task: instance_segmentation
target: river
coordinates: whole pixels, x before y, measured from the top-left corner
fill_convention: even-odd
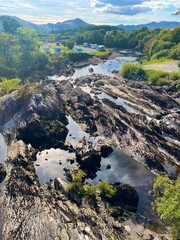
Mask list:
[[[153,198],[148,193],[152,188],[155,175],[148,170],[141,164],[120,150],[115,148],[114,151],[107,159],[102,159],[100,171],[97,172],[96,178],[92,180],[88,180],[91,184],[96,184],[99,180],[108,181],[112,183],[119,182],[130,184],[137,190],[140,198],[137,212],[147,217],[152,216],[151,203]],[[42,184],[48,181],[48,180],[60,177],[65,179],[64,168],[73,168],[77,163],[72,160],[75,159],[75,154],[59,149],[48,149],[37,154],[37,160],[35,163],[35,169],[40,181]],[[136,61],[136,58],[132,57],[117,57],[117,58],[101,63],[95,66],[91,65],[78,69],[76,69],[74,75],[71,77],[73,80],[81,76],[96,74],[105,74],[113,77],[113,71],[119,71],[123,62],[130,61]],[[92,137],[81,129],[81,127],[73,120],[71,116],[67,116],[69,121],[68,127],[69,131],[66,141],[75,146],[80,139],[85,138],[87,142],[92,142],[93,146],[97,144],[98,138]],[[133,107],[132,103],[130,107],[128,101],[120,98],[114,99],[106,94],[103,93],[98,96],[99,99],[106,98],[116,102],[116,103],[125,107],[130,112],[136,111]],[[0,133],[0,162],[4,164],[7,154],[7,146],[6,146],[2,136]],[[60,76],[53,76],[48,78],[50,79],[60,81],[67,78]],[[93,68],[94,72],[93,73],[89,72],[89,68]],[[111,164],[111,169],[107,169],[107,164]],[[172,172],[172,168],[168,165],[169,172]]]
[[[88,179],[91,184],[97,184],[99,180],[108,181],[112,183],[119,182],[129,184],[135,188],[139,195],[139,202],[137,212],[149,218],[155,218],[151,208],[152,197],[147,193],[153,188],[153,184],[155,177],[155,175],[138,162],[117,148],[108,158],[102,159],[100,171],[97,172],[97,175],[94,180]],[[69,159],[73,158],[73,154],[59,149],[52,149],[41,152],[37,155],[36,170],[41,183],[44,183],[50,179],[54,179],[56,177],[60,177],[66,180],[64,173],[63,168],[73,168],[77,164],[76,162],[72,163]],[[117,58],[109,60],[105,62],[80,68],[75,70],[74,75],[70,78],[74,80],[82,76],[97,74],[102,74],[114,77],[113,71],[119,71],[123,63],[127,61],[136,62],[136,57],[117,57]],[[92,137],[81,129],[81,127],[73,120],[71,116],[68,116],[69,123],[67,127],[69,131],[66,141],[71,143],[72,145],[76,145],[79,140],[86,139],[86,142],[92,142],[92,146],[97,145],[98,139]],[[124,99],[119,98],[115,99],[104,93],[102,93],[96,96],[100,99],[105,98],[125,107],[130,112],[139,113],[133,104]],[[61,76],[53,76],[48,79],[60,81],[68,78]],[[167,169],[169,173],[173,173],[177,170],[168,165]],[[94,97],[90,92],[92,88],[81,86],[83,90],[89,93]],[[111,164],[111,169],[107,169],[107,164]],[[88,71],[93,67],[93,72]]]

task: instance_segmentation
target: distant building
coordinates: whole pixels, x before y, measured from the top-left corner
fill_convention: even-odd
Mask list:
[[[82,52],[82,48],[74,47],[74,51],[77,53]]]
[[[100,51],[104,51],[105,50],[105,46],[103,45],[98,45],[96,49]]]
[[[84,47],[88,47],[88,43],[86,42],[84,43],[83,44]]]
[[[90,44],[90,48],[95,49],[97,48],[97,44]]]
[[[42,47],[43,51],[47,53],[50,52],[50,48],[48,44]]]
[[[54,53],[56,54],[60,54],[61,52],[61,48],[59,43],[56,43],[56,47],[54,49]]]

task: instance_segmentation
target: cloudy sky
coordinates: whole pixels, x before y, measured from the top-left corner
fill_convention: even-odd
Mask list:
[[[124,24],[134,24],[145,23],[153,21],[180,21],[180,18],[172,16],[171,13],[176,11],[180,6],[180,0],[0,0],[0,15],[10,15],[17,16],[26,20],[36,23],[59,22],[70,19],[80,18],[90,23],[99,24],[110,24],[114,25],[123,23]]]

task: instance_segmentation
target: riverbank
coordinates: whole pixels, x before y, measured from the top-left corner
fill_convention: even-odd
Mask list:
[[[144,65],[142,66],[146,69],[163,70],[162,71],[174,72],[178,71],[177,72],[179,71],[178,62],[179,61],[171,61],[163,63],[157,63]]]

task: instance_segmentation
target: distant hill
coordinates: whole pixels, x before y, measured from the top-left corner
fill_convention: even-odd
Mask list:
[[[90,24],[86,22],[81,19],[77,18],[72,20],[68,20],[63,22],[54,23],[56,24],[50,23],[41,25],[32,23],[28,21],[26,21],[15,16],[0,16],[0,32],[3,31],[3,21],[7,20],[8,18],[16,20],[19,24],[20,26],[25,27],[36,30],[36,31],[41,32],[55,30],[53,31],[58,31],[72,29],[82,26],[88,27],[93,26],[91,27],[96,27],[96,25]],[[115,27],[120,28],[128,31],[132,30],[146,26],[150,29],[159,28],[174,28],[178,26],[180,26],[180,22],[169,22],[163,21],[158,23],[156,22],[152,22],[147,24],[133,25],[125,25],[121,24]]]
[[[162,28],[170,28],[168,29],[174,28],[178,26],[180,26],[180,22],[171,22],[163,21],[161,22],[153,22],[145,24],[135,25],[125,25],[121,24],[117,26],[117,27],[128,31],[140,28],[145,26],[149,28],[149,29]]]
[[[23,20],[15,16],[0,16],[0,31],[4,30],[3,29],[3,22],[4,20],[9,18],[10,19],[14,19],[21,25],[19,26],[25,27],[36,30],[37,31],[44,31],[44,28],[42,26],[32,23],[28,21]]]
[[[55,24],[50,23],[45,25],[43,25],[46,29],[50,29],[51,31],[51,29],[59,31],[60,30],[65,30],[72,29],[82,26],[89,26],[91,25],[86,22],[78,18],[76,18],[76,19],[64,21],[65,22],[59,22]]]
[[[72,29],[76,28],[80,26],[91,26],[91,24],[89,24],[82,20],[78,18],[72,20],[68,20],[63,22],[59,22],[55,24],[51,23],[40,25],[32,23],[28,21],[26,21],[14,16],[0,16],[0,31],[3,31],[3,21],[8,18],[10,19],[14,19],[21,25],[19,26],[26,27],[32,29],[33,29],[39,32],[46,31],[51,31],[52,29],[56,31]]]

